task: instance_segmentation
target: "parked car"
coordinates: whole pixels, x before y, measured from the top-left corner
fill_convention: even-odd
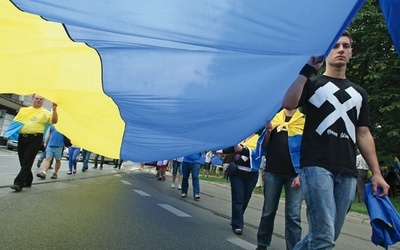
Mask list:
[[[6,144],[8,149],[11,150],[17,149],[18,147],[18,141],[16,140],[8,140]]]

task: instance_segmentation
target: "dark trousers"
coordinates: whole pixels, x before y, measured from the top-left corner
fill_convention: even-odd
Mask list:
[[[93,167],[97,168],[98,162],[99,156],[101,160],[100,161],[100,167],[102,170],[103,166],[105,157],[98,154],[97,153],[94,160],[95,164],[95,166]]]
[[[356,188],[358,200],[359,203],[364,203],[364,202],[365,184],[368,183],[368,172],[369,171],[365,170],[358,169],[357,184]]]
[[[237,170],[229,176],[231,184],[232,213],[232,229],[243,229],[244,221],[243,216],[253,192],[257,182],[258,178],[258,172],[248,172]]]
[[[26,136],[20,135],[18,139],[18,155],[21,169],[14,181],[14,185],[18,185],[22,188],[24,184],[29,185],[33,182],[33,177],[31,169],[34,162],[36,156],[39,151],[43,138],[43,134],[37,134],[35,135],[30,135]]]
[[[114,163],[115,167],[113,168],[117,168],[120,169],[123,162],[123,160],[121,159],[114,159]]]

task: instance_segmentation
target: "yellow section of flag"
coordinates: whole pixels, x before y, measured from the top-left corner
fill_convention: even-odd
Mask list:
[[[105,94],[102,88],[102,81],[101,62],[97,52],[83,43],[74,42],[69,38],[61,24],[44,20],[39,16],[22,12],[9,1],[1,0],[0,5],[1,12],[0,19],[0,93],[13,93],[24,95],[36,93],[58,104],[59,122],[56,126],[59,131],[66,135],[80,146],[94,152],[114,158],[119,158],[120,149],[125,125],[120,116],[118,108],[112,99]]]

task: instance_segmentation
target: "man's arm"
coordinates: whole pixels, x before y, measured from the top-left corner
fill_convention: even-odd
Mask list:
[[[265,134],[264,141],[263,139],[262,145],[262,149],[265,150],[266,150],[269,144],[271,132],[272,130],[272,125],[270,121],[268,121],[265,125],[265,130],[266,128]]]
[[[282,102],[282,104],[283,108],[292,110],[293,109],[297,108],[304,86],[307,81],[308,78],[312,75],[317,72],[318,69],[322,66],[323,62],[323,57],[321,56],[312,56],[308,61],[307,63],[302,69],[299,74],[299,75],[292,84],[287,91]]]
[[[52,112],[53,110],[52,115],[52,124],[56,124],[58,121],[57,105],[56,103],[52,103]]]
[[[384,196],[388,195],[389,186],[384,179],[381,173],[376,153],[374,140],[370,132],[369,127],[364,126],[360,127],[357,127],[356,131],[357,145],[359,150],[367,164],[372,173],[372,177],[371,179],[373,194],[375,195],[378,187],[382,187],[382,193],[378,196]]]

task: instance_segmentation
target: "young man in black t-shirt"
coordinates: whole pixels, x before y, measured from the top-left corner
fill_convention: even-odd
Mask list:
[[[263,149],[266,150],[266,163],[264,177],[264,201],[262,213],[257,235],[257,239],[258,245],[257,250],[265,250],[271,244],[274,227],[274,222],[280,199],[282,188],[285,188],[285,241],[287,250],[291,250],[301,239],[302,228],[301,225],[301,217],[302,195],[300,188],[300,183],[298,174],[300,166],[299,158],[300,156],[300,148],[304,126],[304,116],[298,109],[290,110],[284,109],[275,115],[271,122],[267,123],[265,129],[266,129],[265,138],[262,145]]]
[[[314,56],[310,58],[286,93],[283,102],[283,108],[292,109],[302,105],[305,111],[306,119],[302,141],[300,161],[300,178],[301,188],[307,204],[307,214],[309,226],[309,234],[296,245],[294,249],[331,249],[335,247],[335,242],[339,235],[347,213],[350,209],[355,194],[357,170],[355,166],[356,154],[356,144],[371,170],[373,175],[371,179],[374,195],[378,187],[382,187],[381,197],[387,195],[389,187],[381,175],[375,149],[375,145],[370,130],[369,110],[366,90],[346,79],[346,64],[352,55],[351,38],[350,34],[346,31],[337,42],[325,60],[326,64],[326,70],[322,75],[309,79],[322,65],[323,61],[321,56]]]

